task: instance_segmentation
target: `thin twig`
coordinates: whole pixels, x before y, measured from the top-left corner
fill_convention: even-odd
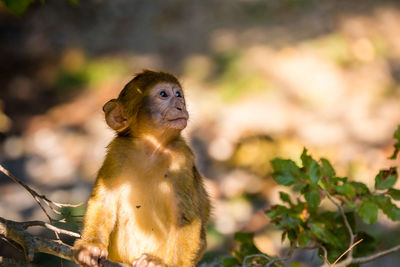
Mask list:
[[[323,245],[319,244],[318,243],[318,247],[322,249],[324,254],[323,253],[324,262],[326,265],[331,266],[331,265],[328,259],[328,255],[327,250]]]
[[[27,191],[31,194],[34,199],[38,204],[48,218],[51,223],[55,222],[58,220],[52,218],[48,213],[44,207],[41,202],[41,200],[54,212],[57,214],[63,214],[52,206],[53,205],[59,208],[70,207],[78,207],[83,205],[86,203],[72,204],[66,204],[55,202],[49,199],[44,195],[42,195],[38,193],[16,177],[0,164],[0,171],[10,178],[15,182],[20,185]]]
[[[64,212],[60,212],[61,214],[62,215],[67,218],[67,217],[78,218],[82,218],[85,216],[83,215],[72,215],[71,212],[66,213]]]
[[[32,189],[16,177],[12,174],[0,164],[0,171],[10,178],[15,182],[20,185],[26,190],[29,192],[45,213],[47,217],[51,220],[51,218],[47,213],[40,201],[40,196],[36,191]]]
[[[22,226],[26,229],[29,227],[34,226],[40,226],[51,230],[59,234],[65,234],[74,237],[80,238],[80,234],[68,230],[62,229],[48,223],[41,221],[28,221],[26,222],[21,222]]]
[[[352,250],[354,246],[355,246],[364,240],[362,239],[360,239],[351,246],[343,253],[340,255],[332,265],[333,266],[335,266],[340,259],[347,253]]]
[[[331,197],[329,193],[328,192],[327,196],[330,201],[337,207],[342,217],[346,227],[349,233],[350,238],[349,247],[352,247],[354,243],[354,240],[355,236],[349,223],[342,206],[338,203]],[[350,257],[353,254],[349,254]]]

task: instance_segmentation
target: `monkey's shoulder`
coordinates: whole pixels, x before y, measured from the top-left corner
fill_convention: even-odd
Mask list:
[[[131,165],[144,160],[144,148],[142,143],[134,139],[128,138],[116,137],[107,147],[107,153],[105,161],[109,162],[113,165],[118,166],[119,168],[124,166],[128,164]]]
[[[188,145],[186,141],[181,137],[180,137],[176,139],[168,145],[168,149],[174,154],[184,155],[186,157],[192,159],[190,160],[194,160],[194,155],[191,149]]]

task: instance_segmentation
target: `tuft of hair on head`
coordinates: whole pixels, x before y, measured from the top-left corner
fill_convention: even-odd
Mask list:
[[[146,69],[139,73],[136,73],[134,78],[129,82],[126,85],[121,92],[118,98],[120,99],[122,98],[129,97],[130,94],[137,93],[142,94],[146,92],[150,88],[156,84],[162,82],[173,83],[179,85],[181,88],[181,85],[177,78],[172,74],[167,72],[159,71],[154,71]]]
[[[127,83],[118,96],[118,100],[126,107],[131,106],[135,106],[140,103],[146,94],[147,90],[149,89],[158,83],[163,82],[171,83],[176,84],[181,87],[181,85],[177,78],[172,74],[167,72],[159,71],[154,71],[146,69],[141,72],[136,73],[133,79]]]

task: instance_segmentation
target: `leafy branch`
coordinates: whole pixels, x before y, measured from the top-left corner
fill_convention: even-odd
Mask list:
[[[291,188],[300,195],[293,200],[286,192],[279,192],[283,204],[272,206],[266,213],[272,224],[282,231],[282,241],[288,239],[290,243],[289,253],[283,257],[274,257],[264,254],[255,246],[252,233],[236,233],[234,239],[238,245],[231,255],[220,257],[219,264],[213,266],[235,267],[260,266],[283,266],[285,261],[291,258],[292,252],[296,249],[317,249],[323,266],[336,267],[341,267],[369,262],[394,252],[400,250],[400,245],[381,251],[376,252],[377,242],[373,236],[360,230],[357,224],[357,216],[366,224],[374,224],[378,218],[378,211],[380,210],[393,221],[400,221],[400,208],[393,202],[400,199],[400,190],[393,188],[398,178],[397,168],[393,167],[379,171],[375,178],[375,184],[372,192],[364,183],[352,181],[345,177],[338,177],[330,162],[324,158],[316,160],[309,155],[305,148],[300,156],[301,166],[289,159],[276,158],[271,161],[273,171],[272,176],[278,184]],[[390,159],[396,159],[400,150],[400,125],[393,135],[396,140],[394,146],[395,150]],[[326,199],[333,204],[336,210],[325,210],[320,203]]]
[[[294,190],[299,192],[300,196],[293,202],[288,194],[280,191],[280,198],[285,204],[272,206],[267,212],[267,216],[271,218],[273,224],[283,231],[282,239],[287,238],[294,248],[306,248],[315,243],[320,251],[321,258],[326,266],[346,266],[350,264],[358,264],[371,261],[400,249],[400,245],[383,251],[373,253],[376,248],[376,242],[372,236],[359,230],[356,223],[356,214],[367,224],[374,224],[378,218],[379,209],[389,218],[394,221],[400,221],[400,208],[393,202],[400,199],[400,190],[393,188],[398,178],[397,168],[393,167],[379,171],[375,178],[375,184],[373,192],[363,183],[352,181],[345,177],[338,177],[329,161],[323,157],[318,161],[311,157],[305,148],[300,158],[303,166],[298,166],[295,162],[289,159],[276,158],[270,162],[273,168],[273,177],[277,183],[286,186],[291,186]],[[394,135],[396,140],[394,153],[390,158],[395,160],[400,150],[400,125]],[[337,211],[326,211],[320,206],[325,197],[336,206]]]

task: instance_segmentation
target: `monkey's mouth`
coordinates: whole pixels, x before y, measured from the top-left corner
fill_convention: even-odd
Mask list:
[[[167,120],[170,122],[178,121],[182,120],[187,121],[188,119],[188,115],[183,113],[184,114],[177,114],[174,116],[169,117],[169,119],[167,116]]]
[[[167,119],[169,126],[169,127],[178,129],[182,129],[186,127],[187,123],[188,116],[178,116],[176,117]]]
[[[183,117],[178,117],[170,119],[167,120],[171,122],[178,121],[187,121],[188,118],[186,117],[181,116]]]
[[[170,125],[174,125],[173,129],[174,128],[182,128],[186,127],[187,123],[187,118],[180,117],[182,118],[176,118],[168,120],[168,122]]]

